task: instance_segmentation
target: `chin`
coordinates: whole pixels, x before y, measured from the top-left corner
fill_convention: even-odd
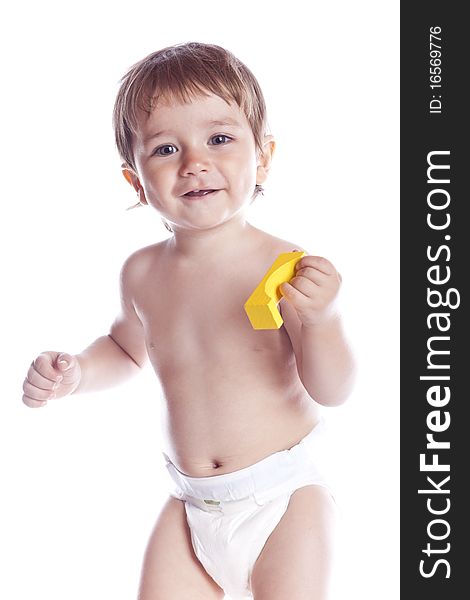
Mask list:
[[[210,230],[218,227],[222,225],[228,221],[226,220],[222,220],[218,221],[214,220],[208,220],[204,222],[193,223],[187,227],[191,228],[190,229],[199,231]]]
[[[237,213],[235,214],[225,215],[221,216],[207,214],[206,216],[200,215],[184,225],[181,227],[197,230],[207,230],[215,228],[223,225],[231,221],[235,218],[241,214]]]

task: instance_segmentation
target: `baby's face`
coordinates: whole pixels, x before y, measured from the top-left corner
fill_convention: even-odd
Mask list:
[[[179,104],[159,102],[149,117],[142,118],[134,146],[134,151],[137,173],[147,201],[170,223],[175,231],[179,228],[207,229],[225,222],[238,213],[251,200],[257,180],[257,155],[254,137],[248,120],[236,103],[228,104],[220,97],[211,94],[207,96],[198,96],[189,103]]]

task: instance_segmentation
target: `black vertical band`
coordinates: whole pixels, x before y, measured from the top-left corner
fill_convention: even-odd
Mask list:
[[[466,217],[470,203],[468,176],[470,172],[470,154],[467,147],[470,133],[466,92],[469,69],[469,26],[456,2],[401,2],[401,328],[401,598],[413,600],[417,598],[454,600],[467,594],[470,569],[467,565],[470,502],[466,495],[470,458],[470,422],[468,418],[470,371],[468,294],[470,271],[470,218]]]

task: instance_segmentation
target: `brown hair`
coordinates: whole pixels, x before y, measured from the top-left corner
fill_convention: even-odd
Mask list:
[[[257,149],[262,152],[262,141],[267,129],[266,106],[260,86],[251,71],[230,52],[217,45],[192,42],[167,47],[149,55],[131,67],[121,80],[113,112],[113,123],[117,148],[125,164],[136,171],[133,150],[133,136],[137,133],[140,110],[149,116],[160,98],[173,98],[180,102],[187,102],[196,95],[210,92],[217,95],[228,102],[235,101],[249,121],[254,137]],[[255,195],[263,191],[261,186],[256,185]]]

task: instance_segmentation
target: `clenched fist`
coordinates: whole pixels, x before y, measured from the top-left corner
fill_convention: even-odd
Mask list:
[[[282,283],[280,288],[283,295],[295,309],[302,324],[308,327],[317,325],[328,319],[331,315],[335,300],[338,294],[342,279],[336,269],[330,261],[323,257],[306,255],[296,264],[294,277],[287,283]]]
[[[71,355],[64,353],[48,351],[40,354],[32,363],[23,384],[23,402],[28,406],[34,408],[46,405],[48,400],[63,397],[72,393],[79,386],[81,375],[81,370],[77,358]]]

